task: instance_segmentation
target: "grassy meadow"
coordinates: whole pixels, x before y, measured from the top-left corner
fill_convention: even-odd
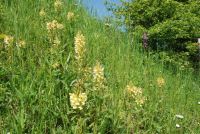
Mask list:
[[[0,0],[1,10],[0,17],[0,128],[0,134],[21,134],[25,133],[44,134],[200,134],[200,78],[196,75],[191,70],[167,67],[158,56],[143,51],[139,39],[133,38],[132,34],[119,31],[114,24],[108,24],[93,17],[77,2],[73,0]]]

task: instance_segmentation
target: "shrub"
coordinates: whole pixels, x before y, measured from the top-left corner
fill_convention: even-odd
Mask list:
[[[182,1],[178,0],[137,0],[127,2],[123,2],[122,6],[113,8],[114,13],[119,17],[124,17],[124,23],[129,31],[136,33],[138,33],[138,27],[141,38],[142,36],[141,28],[144,31],[148,32],[149,38],[149,44],[152,49],[155,50],[170,52],[173,51],[175,55],[185,53],[189,53],[187,58],[191,60],[189,61],[195,62],[199,59],[195,57],[198,57],[198,50],[197,52],[198,47],[192,46],[192,44],[196,43],[198,37],[200,37],[200,6],[199,7],[200,1],[190,0],[186,0]]]

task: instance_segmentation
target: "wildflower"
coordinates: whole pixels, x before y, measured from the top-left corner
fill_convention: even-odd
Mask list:
[[[68,21],[73,20],[74,16],[75,16],[73,12],[68,12],[67,16],[67,20],[70,20]]]
[[[180,128],[180,125],[178,124],[176,124],[176,128]]]
[[[85,39],[84,35],[80,32],[79,31],[75,37],[75,43],[74,41],[75,46],[75,57],[78,61],[82,60],[83,57],[86,50],[85,47]]]
[[[54,4],[54,6],[56,10],[56,11],[60,9],[61,8],[63,4],[61,0],[56,0]]]
[[[9,44],[13,43],[14,38],[11,36],[7,36],[7,34],[4,38],[4,43],[8,45],[11,45]]]
[[[17,46],[21,48],[25,48],[26,42],[23,40],[22,40],[18,42],[17,45]]]
[[[158,87],[160,87],[164,86],[165,82],[164,78],[160,77],[158,78],[157,79],[157,83]]]
[[[197,103],[200,105],[200,102]]]
[[[82,110],[84,105],[85,105],[87,98],[87,97],[86,93],[77,93],[79,94],[73,93],[68,94],[70,95],[70,103],[73,109],[78,109]]]
[[[59,67],[61,65],[57,62],[52,65],[53,69],[55,69]]]
[[[127,85],[126,90],[127,88],[127,91],[135,97],[136,96],[140,96],[142,93],[142,89],[141,88],[130,85]]]
[[[47,30],[50,31],[50,30],[63,29],[64,28],[63,24],[58,23],[56,20],[51,21],[53,22],[48,22],[47,25]]]
[[[47,25],[47,29],[50,30],[55,30],[57,27],[56,23],[57,25],[57,21],[55,20],[51,21],[53,22],[48,22]]]
[[[126,89],[128,93],[132,96],[135,101],[136,104],[140,106],[141,106],[145,103],[146,99],[147,98],[143,96],[142,93],[142,88],[134,86],[130,84],[128,85],[127,85]]]
[[[40,16],[43,17],[46,15],[46,11],[45,13],[44,9],[41,9],[39,13]]]
[[[96,88],[99,88],[104,86],[104,84],[103,84],[105,79],[104,76],[104,68],[99,64],[101,63],[97,62],[93,69],[93,81],[96,85],[95,84]]]
[[[183,119],[184,118],[183,115],[175,115],[176,118]]]
[[[144,97],[137,97],[135,100],[136,104],[140,106],[142,106],[146,100],[146,98]]]

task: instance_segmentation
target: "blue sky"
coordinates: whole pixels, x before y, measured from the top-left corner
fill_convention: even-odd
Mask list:
[[[105,0],[82,0],[84,5],[90,10],[88,11],[91,11],[97,13],[96,15],[100,17],[105,17],[103,16],[111,15],[111,13],[107,11],[105,6],[104,4]],[[117,4],[120,4],[120,0],[109,0],[109,2],[113,2]]]

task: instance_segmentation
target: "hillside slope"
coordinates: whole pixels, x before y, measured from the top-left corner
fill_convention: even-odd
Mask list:
[[[84,133],[109,133],[113,134],[134,133],[200,133],[199,127],[200,119],[200,79],[195,77],[188,71],[178,71],[175,73],[165,69],[163,64],[158,62],[158,57],[143,52],[137,40],[131,43],[131,36],[127,33],[123,33],[117,30],[114,26],[110,25],[91,17],[81,5],[73,0],[40,0],[36,1],[28,0],[24,1],[16,0],[9,1],[5,0],[0,0],[4,10],[4,23],[2,22],[4,32],[1,34],[0,49],[0,133],[72,133],[79,134]]]

